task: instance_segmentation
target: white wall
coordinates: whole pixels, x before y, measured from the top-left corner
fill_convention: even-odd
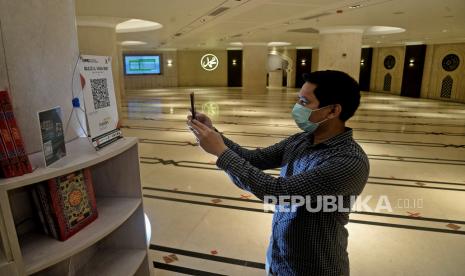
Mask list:
[[[187,87],[194,86],[206,86],[227,87],[227,50],[200,50],[196,51],[194,50],[190,51],[186,50],[187,51],[178,51],[178,80],[179,86]],[[213,54],[219,59],[218,67],[213,71],[207,71],[202,68],[200,64],[200,61],[203,55],[208,53]]]

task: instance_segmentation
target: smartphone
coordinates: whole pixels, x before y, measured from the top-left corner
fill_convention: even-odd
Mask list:
[[[195,101],[194,92],[191,92],[190,94],[191,110],[192,115],[192,119],[196,119],[195,103]]]

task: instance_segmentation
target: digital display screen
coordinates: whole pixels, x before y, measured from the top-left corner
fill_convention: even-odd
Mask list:
[[[124,63],[125,75],[148,75],[161,74],[161,70],[160,55],[124,55]]]

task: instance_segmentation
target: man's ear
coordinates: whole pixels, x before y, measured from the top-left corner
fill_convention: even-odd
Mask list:
[[[342,108],[340,104],[335,104],[331,107],[330,112],[328,115],[329,120],[330,119],[339,117],[340,113],[342,112]]]

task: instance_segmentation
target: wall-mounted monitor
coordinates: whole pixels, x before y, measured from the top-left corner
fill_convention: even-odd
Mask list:
[[[162,74],[161,67],[161,55],[124,55],[124,71],[125,75],[157,75]]]

